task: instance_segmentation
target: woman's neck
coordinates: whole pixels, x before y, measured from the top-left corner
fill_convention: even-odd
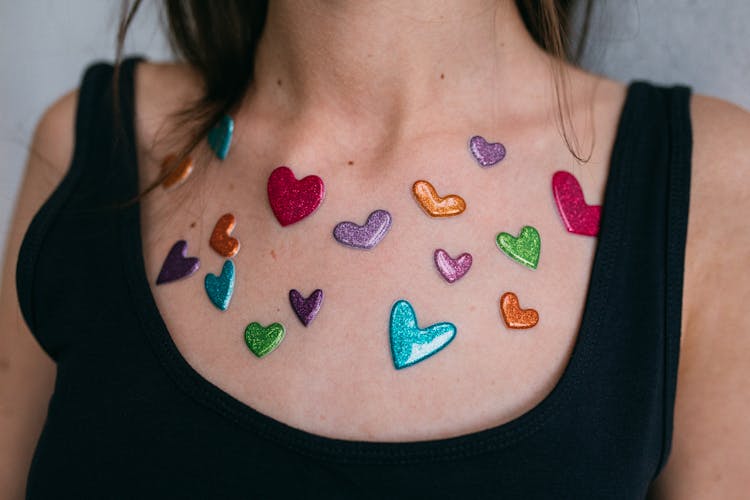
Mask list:
[[[518,102],[520,93],[530,92],[528,82],[549,77],[547,59],[530,37],[512,0],[390,0],[356,1],[334,0],[274,0],[270,4],[265,30],[258,48],[256,63],[256,89],[263,94],[273,94],[281,108],[298,117],[311,110],[336,120],[340,117],[391,127],[407,127],[412,116],[432,107],[457,105],[459,96],[488,94],[503,97],[502,108],[509,112]]]

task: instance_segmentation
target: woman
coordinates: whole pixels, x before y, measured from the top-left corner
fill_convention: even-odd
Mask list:
[[[559,4],[489,0],[430,2],[302,2],[279,0],[265,4],[167,2],[173,39],[189,64],[160,65],[128,60],[119,67],[93,66],[79,89],[51,106],[38,127],[12,233],[2,298],[3,486],[11,497],[22,495],[27,474],[29,497],[362,498],[636,498],[739,498],[748,488],[747,363],[749,319],[742,315],[750,232],[738,215],[750,210],[746,184],[750,116],[724,102],[642,84],[623,86],[561,62]]]

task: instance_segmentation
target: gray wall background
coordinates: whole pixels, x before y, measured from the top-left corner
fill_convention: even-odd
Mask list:
[[[750,0],[595,0],[596,6],[584,66],[619,80],[646,79],[661,83],[683,82],[691,85],[698,92],[724,98],[750,109]],[[44,109],[60,95],[76,86],[85,66],[95,59],[111,60],[114,56],[114,40],[120,9],[120,0],[0,0],[0,255],[4,250],[6,237],[34,126]],[[143,54],[154,60],[170,59],[169,52],[159,24],[158,1],[147,0],[136,18],[127,42],[127,52]]]

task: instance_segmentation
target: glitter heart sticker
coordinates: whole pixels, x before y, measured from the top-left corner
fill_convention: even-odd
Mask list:
[[[463,277],[469,270],[473,262],[472,254],[464,253],[460,255],[455,259],[451,258],[449,254],[444,249],[437,249],[434,253],[434,262],[439,272],[444,279],[450,283],[452,283]]]
[[[526,329],[535,326],[539,320],[539,316],[537,311],[533,309],[521,309],[518,298],[513,292],[506,292],[501,296],[500,303],[500,308],[502,316],[508,328],[515,329]]]
[[[219,121],[208,133],[208,137],[207,138],[209,145],[219,159],[224,160],[228,154],[230,147],[234,129],[234,121],[230,116],[224,115]]]
[[[444,197],[440,197],[432,184],[424,180],[418,180],[413,185],[412,190],[415,197],[419,204],[426,213],[433,217],[446,217],[458,215],[466,209],[466,203],[460,196],[452,194]]]
[[[496,242],[499,248],[507,255],[516,261],[532,269],[536,269],[539,259],[541,242],[539,233],[533,226],[524,226],[521,231],[519,237],[515,237],[508,233],[504,232],[497,235]]]
[[[226,260],[223,265],[221,274],[218,276],[210,273],[206,275],[204,282],[206,292],[211,302],[218,308],[223,311],[227,309],[233,293],[235,280],[235,268],[234,263],[230,260]]]
[[[370,249],[376,246],[384,237],[390,228],[392,220],[390,213],[385,210],[376,210],[369,215],[365,224],[361,227],[355,223],[347,221],[338,223],[334,228],[333,233],[334,238],[339,242],[350,247],[362,249]]]
[[[217,222],[213,230],[209,241],[211,248],[224,257],[233,257],[239,251],[240,243],[236,238],[229,236],[236,224],[235,215],[228,213],[221,216]]]
[[[252,353],[261,358],[267,355],[277,348],[285,336],[285,329],[283,325],[279,323],[273,323],[265,327],[257,322],[252,322],[246,327],[244,336],[245,342]]]
[[[302,294],[297,289],[292,289],[289,293],[289,299],[293,310],[304,326],[308,326],[311,321],[316,317],[322,305],[323,295],[322,290],[316,289],[308,298],[304,298]]]
[[[193,162],[192,158],[188,156],[178,165],[174,166],[174,168],[162,181],[162,187],[165,189],[169,189],[175,186],[182,184],[193,171]],[[168,168],[172,168],[177,158],[175,155],[169,155],[163,159],[161,167],[163,171]]]
[[[291,169],[285,166],[280,166],[273,171],[269,177],[267,187],[269,202],[275,216],[282,226],[286,226],[295,223],[308,216],[318,208],[324,198],[324,184],[321,178],[315,175],[310,175],[300,180],[296,179]]]
[[[601,206],[595,205],[588,205],[585,201],[583,192],[579,182],[571,173],[564,171],[558,171],[553,175],[552,186],[554,198],[561,218],[567,230],[572,233],[590,236],[598,236],[601,213]]]
[[[478,163],[483,167],[490,167],[498,163],[503,160],[506,154],[506,150],[503,144],[499,143],[489,143],[481,136],[473,136],[469,142],[469,147],[472,154]]]
[[[157,286],[163,284],[178,280],[189,276],[195,273],[200,267],[200,262],[198,258],[194,257],[187,257],[187,242],[184,240],[180,240],[173,245],[166,257],[156,281]]]
[[[457,330],[453,324],[447,322],[437,323],[422,329],[418,328],[416,315],[410,303],[405,300],[399,300],[393,306],[390,319],[390,336],[391,350],[395,369],[402,369],[420,362],[437,353],[445,347],[454,339]]]

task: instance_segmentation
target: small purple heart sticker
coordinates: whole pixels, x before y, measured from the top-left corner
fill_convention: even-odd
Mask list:
[[[173,245],[164,261],[160,272],[155,283],[158,285],[178,280],[189,276],[195,273],[200,267],[200,262],[198,258],[194,257],[187,257],[187,242],[184,240],[180,240]]]
[[[472,154],[480,165],[483,167],[490,167],[498,163],[503,160],[506,154],[506,150],[503,144],[499,143],[489,143],[481,136],[473,136],[470,140],[469,146]]]
[[[339,242],[350,247],[364,249],[370,249],[377,245],[383,238],[390,228],[392,219],[390,213],[385,210],[376,210],[369,215],[365,225],[360,226],[352,222],[341,222],[336,225],[333,231],[334,238]]]
[[[292,289],[289,293],[289,297],[291,305],[295,313],[304,326],[308,326],[311,321],[315,318],[321,308],[323,297],[323,291],[317,288],[308,298],[304,298],[298,290]]]
[[[464,253],[460,255],[455,259],[451,258],[449,254],[444,249],[437,249],[434,254],[434,260],[438,270],[445,280],[452,283],[463,277],[469,270],[473,262],[472,256],[468,253]]]

